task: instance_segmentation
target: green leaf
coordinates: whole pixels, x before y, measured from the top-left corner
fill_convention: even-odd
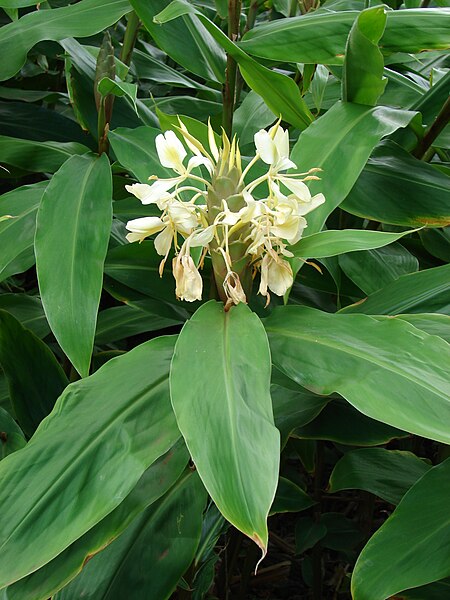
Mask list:
[[[450,226],[444,228],[428,229],[422,230],[419,235],[424,246],[427,251],[434,256],[450,264]]]
[[[102,286],[103,266],[108,244],[112,214],[111,200],[112,190],[110,166],[106,154],[99,158],[80,156],[71,157],[53,177],[44,193],[38,213],[35,246],[38,278],[41,297],[48,322],[57,340],[73,365],[82,376],[88,375],[95,331],[97,314]]]
[[[380,448],[363,448],[348,452],[337,462],[330,477],[328,492],[333,493],[346,489],[358,489],[367,491],[392,504],[398,504],[404,495],[432,466],[411,453],[397,450],[388,450]]]
[[[51,10],[42,10],[34,11],[25,15],[20,19],[1,28],[0,37],[0,54],[3,58],[0,70],[0,80],[6,80],[13,76],[25,63],[28,51],[37,43],[44,40],[51,40],[58,41],[68,37],[84,37],[96,34],[117,21],[131,9],[127,0],[84,0],[72,5]]]
[[[414,232],[414,230],[398,233],[388,233],[380,231],[364,230],[356,230],[347,229],[343,230],[326,230],[303,238],[297,243],[288,249],[298,258],[324,258],[346,253],[383,247],[399,239],[404,236]]]
[[[449,343],[450,343],[450,316],[439,314],[429,314],[423,313],[421,314],[410,314],[412,315],[404,314],[396,315],[394,318],[403,320],[408,322],[419,329],[431,335],[436,335],[441,337]],[[386,317],[379,316],[375,317],[379,320],[394,317]]]
[[[353,23],[360,13],[356,11],[345,10],[337,12],[315,12],[297,17],[272,21],[256,27],[246,33],[240,45],[246,52],[259,57],[281,62],[320,63],[328,65],[339,65],[343,62],[346,40]],[[416,53],[425,50],[437,49],[444,50],[450,48],[450,11],[446,9],[429,10],[426,9],[387,11],[386,29],[379,45],[384,52],[399,52]],[[316,34],[320,29],[320,37]]]
[[[92,559],[73,583],[58,594],[54,600],[67,600],[81,596],[87,600],[127,598],[131,600],[140,600],[145,597],[161,600],[167,600],[175,589],[179,580],[193,560],[199,543],[202,525],[202,514],[206,498],[205,490],[197,474],[187,472],[158,502],[152,505],[136,518],[123,534],[103,551]]]
[[[233,134],[236,134],[241,148],[245,145],[253,142],[255,133],[271,124],[275,120],[276,116],[267,106],[262,97],[252,91],[250,91],[235,112],[233,116]]]
[[[64,162],[74,154],[82,155],[89,152],[88,148],[76,142],[70,142],[66,143],[58,142],[37,142],[30,140],[26,140],[5,136],[0,136],[0,162],[4,164],[19,167],[27,171],[53,173],[59,169]]]
[[[157,254],[152,241],[145,241],[140,244],[136,243],[119,246],[110,250],[105,263],[105,273],[126,286],[149,296],[153,299],[162,301],[159,309],[153,301],[151,308],[158,311],[158,315],[177,320],[180,316],[183,321],[188,317],[191,306],[186,303],[181,304],[175,297],[175,281],[169,268],[165,269],[162,277],[159,276],[159,266],[162,258]],[[200,303],[193,303],[196,308]]]
[[[70,385],[58,400],[53,411],[41,424],[29,444],[0,463],[1,486],[0,491],[1,512],[0,517],[0,588],[15,582],[46,564],[89,530],[120,504],[133,488],[146,469],[173,445],[179,434],[169,401],[168,372],[173,350],[173,338],[159,338],[146,343],[111,361],[90,377]]]
[[[384,32],[387,18],[385,6],[375,6],[361,12],[356,19],[350,31],[346,44],[342,83],[342,100],[365,105],[375,106],[387,83],[387,79],[383,76],[384,62],[383,55],[379,49],[378,44]]]
[[[428,471],[406,494],[392,515],[371,538],[358,558],[352,577],[352,597],[356,600],[382,600],[405,589],[426,584],[448,576],[450,565],[450,556],[446,550],[450,541],[450,517],[448,509],[448,499],[450,495],[450,458]]]
[[[129,171],[142,183],[148,183],[149,176],[154,175],[161,177],[171,177],[173,173],[163,167],[159,161],[155,146],[155,139],[157,135],[161,134],[161,131],[155,128],[142,126],[134,129],[122,128],[118,128],[110,132],[108,136],[114,152],[121,165],[122,165]]]
[[[386,223],[411,227],[423,226],[440,227],[450,224],[450,177],[437,170],[425,162],[412,157],[408,152],[399,146],[391,142],[378,146],[349,194],[341,206],[346,211],[365,218]]]
[[[316,545],[316,543],[325,537],[327,529],[324,523],[315,521],[310,517],[303,517],[297,521],[295,529],[295,536],[296,554],[301,554]]]
[[[314,420],[298,427],[292,432],[292,436],[304,440],[325,440],[345,445],[374,446],[388,443],[394,439],[407,437],[408,433],[366,416],[357,410],[350,404],[344,400],[334,400],[327,404]]]
[[[238,64],[242,75],[249,87],[264,99],[269,109],[276,115],[282,115],[283,119],[287,121],[302,131],[312,122],[313,118],[295,83],[291,78],[262,66],[244,52],[233,42],[213,23],[190,4],[182,0],[173,0],[166,9],[154,17],[155,22],[164,23],[183,15],[196,15],[212,36]]]
[[[131,4],[142,22],[159,47],[165,51],[175,62],[185,67],[188,71],[196,74],[208,80],[223,83],[225,79],[225,71],[226,61],[225,54],[204,25],[194,14],[187,14],[180,20],[162,25],[154,23],[154,17],[167,6],[169,0],[154,0],[150,3],[143,0],[131,0]]]
[[[268,535],[266,519],[275,494],[278,479],[279,457],[279,434],[274,425],[270,395],[270,355],[266,335],[259,319],[246,305],[241,304],[225,312],[222,303],[212,301],[203,305],[184,326],[177,342],[171,368],[171,398],[178,425],[204,484],[222,514],[238,529],[255,541],[265,555],[267,547]]]
[[[33,265],[35,261],[33,247],[36,224],[36,214],[46,186],[45,182],[20,187],[0,197],[0,215],[9,214],[15,218],[0,221],[0,244],[1,248],[0,259],[0,282],[12,275],[25,271]]]
[[[339,265],[349,279],[355,283],[365,294],[370,294],[384,287],[399,278],[400,276],[418,271],[419,263],[416,257],[414,256],[400,244],[395,243],[387,247],[346,254],[339,256]]]
[[[362,413],[382,422],[447,444],[450,440],[447,424],[450,417],[450,383],[448,379],[448,362],[450,358],[450,346],[444,341],[434,336],[430,336],[399,320],[388,319],[380,322],[366,315],[329,314],[305,307],[295,306],[276,307],[265,321],[271,347],[273,364],[280,370],[299,384],[318,393],[327,394],[338,392]]]
[[[435,312],[450,315],[450,299],[449,295],[450,285],[450,265],[441,266],[401,276],[396,280],[374,293],[364,300],[344,308],[339,312],[346,313],[361,313],[377,315],[394,315],[402,313],[412,313]]]
[[[121,97],[125,96],[130,100],[133,105],[136,112],[137,112],[136,102],[137,94],[137,84],[131,83],[127,83],[119,80],[115,81],[107,77],[103,77],[98,84],[98,91],[102,96],[106,96],[112,94],[116,96]]]
[[[284,442],[290,434],[296,427],[300,427],[312,421],[323,409],[330,400],[311,393],[294,384],[295,389],[290,389],[284,386],[272,383],[270,390],[272,399],[275,423],[276,426],[280,431]]]
[[[136,485],[124,500],[108,515],[60,554],[40,569],[6,588],[7,600],[46,600],[73,579],[96,554],[100,552],[116,538],[141,514],[143,510],[161,497],[175,482],[180,476],[185,467],[188,460],[188,454],[185,446],[181,439],[167,453],[162,456],[146,470]]]
[[[27,435],[31,436],[39,424],[51,411],[56,400],[69,383],[61,367],[48,347],[30,331],[26,329],[8,312],[0,309],[0,364],[7,378],[11,402],[18,421]]]
[[[297,512],[308,509],[316,503],[306,492],[293,482],[285,477],[280,477],[274,501],[270,510],[270,515],[289,512]]]
[[[54,110],[24,102],[12,102],[0,102],[0,134],[12,137],[45,142],[49,140],[73,143],[77,142],[92,147],[93,141],[81,128],[76,122]],[[40,11],[42,15],[48,11]]]
[[[146,332],[156,331],[179,324],[182,320],[171,319],[131,306],[124,305],[110,308],[102,311],[98,314],[98,319],[95,340],[95,344],[99,345],[108,344],[139,334]]]
[[[325,203],[308,215],[308,235],[321,230],[328,216],[346,197],[355,183],[374,148],[381,138],[392,133],[400,127],[405,127],[413,117],[414,113],[380,106],[371,108],[356,104],[338,102],[322,116],[313,123],[300,136],[292,151],[291,157],[299,172],[305,172],[314,167],[321,167],[320,181],[309,181],[309,187],[313,194],[321,192],[325,195]]]
[[[0,407],[0,460],[4,459],[5,457],[22,448],[26,445],[26,441],[23,432],[12,417],[7,411]]]
[[[12,314],[25,328],[31,330],[38,338],[44,338],[50,331],[43,309],[40,299],[36,297],[21,293],[8,293],[4,294],[0,294],[0,309],[5,310]]]

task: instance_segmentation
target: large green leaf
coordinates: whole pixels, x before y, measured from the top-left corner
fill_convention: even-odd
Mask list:
[[[40,338],[43,338],[51,331],[46,320],[41,301],[37,297],[21,293],[7,293],[5,294],[0,294],[0,309],[5,310],[12,314],[23,326],[31,331]]]
[[[147,468],[174,444],[179,435],[169,400],[168,372],[173,350],[173,338],[158,338],[136,348],[128,353],[110,361],[92,376],[72,384],[63,392],[51,414],[43,421],[27,446],[0,462],[1,487],[0,498],[2,509],[0,516],[0,588],[19,580],[46,564],[110,513],[128,495]]]
[[[53,177],[45,192],[38,212],[35,247],[40,292],[47,319],[54,334],[62,348],[81,376],[88,375],[96,324],[96,320],[102,285],[103,266],[108,244],[112,215],[112,186],[110,166],[106,154],[100,157],[74,156],[68,160]]]
[[[172,594],[182,576],[193,560],[199,543],[202,525],[202,514],[206,499],[206,492],[196,472],[187,473],[158,502],[150,506],[129,526],[125,532],[106,549],[93,558],[71,585],[64,589],[56,596],[54,600],[70,600],[81,597],[91,600],[115,600],[119,598],[134,600],[150,599],[167,600]]]
[[[413,157],[404,149],[393,143],[382,143],[375,151],[341,207],[350,213],[370,219],[387,223],[405,226],[415,226],[442,227],[450,224],[450,177],[432,167],[428,164]]]
[[[448,362],[450,358],[450,346],[438,337],[429,335],[400,320],[390,319],[379,321],[365,315],[327,314],[311,308],[296,306],[277,307],[265,321],[271,347],[273,362],[278,369],[305,387],[321,394],[339,393],[361,412],[375,419],[416,434],[446,443],[450,442],[450,434],[447,424],[450,417],[450,382],[448,376]]]
[[[223,304],[212,301],[203,305],[184,326],[177,342],[171,368],[170,382],[172,402],[178,425],[204,484],[222,514],[236,527],[256,542],[265,556],[268,541],[267,516],[277,488],[279,461],[279,434],[274,425],[270,395],[270,355],[266,335],[259,319],[246,305],[241,304],[225,312]]]
[[[122,502],[110,513],[96,525],[52,560],[41,568],[3,590],[4,596],[0,595],[1,600],[46,600],[64,586],[79,573],[90,559],[124,531],[145,508],[160,498],[177,480],[186,466],[188,455],[184,442],[180,439],[167,453],[162,456],[146,470],[134,488]]]
[[[74,154],[86,154],[90,149],[76,142],[60,143],[62,142],[39,142],[10,137],[1,135],[0,138],[0,163],[19,167],[27,171],[52,173],[58,170],[64,162]]]
[[[97,33],[116,22],[125,14],[130,11],[130,6],[127,0],[84,0],[72,5],[52,10],[40,10],[29,13],[18,20],[1,28],[0,35],[0,54],[3,58],[0,68],[0,80],[6,80],[13,76],[25,63],[28,51],[37,43],[44,40],[53,40],[58,41],[68,37],[86,37]]]
[[[319,63],[330,65],[342,64],[348,34],[355,19],[360,14],[356,11],[339,11],[305,15],[288,19],[277,20],[258,26],[247,32],[240,45],[245,51],[256,56],[282,62]],[[415,10],[388,11],[386,29],[379,45],[384,51],[416,53],[428,49],[448,49],[450,45],[450,9],[433,10],[423,9]]]
[[[409,452],[379,448],[363,448],[347,452],[336,464],[330,477],[328,492],[333,493],[346,489],[359,489],[368,491],[393,504],[397,504],[412,485],[430,469],[430,465]]]
[[[395,318],[403,320],[408,322],[419,329],[420,329],[431,335],[436,335],[441,337],[449,343],[450,343],[450,316],[446,315],[429,313],[421,313],[417,314],[404,314],[396,315]],[[388,317],[378,316],[374,318],[380,319],[393,318],[393,317]]]
[[[183,0],[173,0],[167,8],[155,17],[158,23],[163,23],[184,15],[196,15],[212,36],[239,65],[242,76],[251,89],[262,97],[271,111],[276,115],[282,115],[282,118],[301,130],[306,129],[313,119],[312,115],[300,93],[299,89],[292,79],[278,72],[273,71],[261,65],[245,53],[233,42],[213,23],[191,5]]]
[[[186,14],[182,19],[162,25],[154,23],[154,17],[169,4],[169,0],[154,0],[150,3],[143,0],[129,0],[133,7],[146,28],[157,43],[170,57],[189,71],[209,80],[220,82],[225,81],[225,69],[226,63],[225,54],[211,34],[194,14]]]
[[[396,428],[368,417],[358,411],[350,404],[344,400],[340,399],[328,403],[315,419],[298,427],[292,432],[292,436],[305,440],[321,440],[332,441],[343,445],[374,446],[387,443],[397,438],[408,437],[407,433]]]
[[[26,270],[33,265],[35,261],[33,247],[36,224],[36,215],[41,199],[47,184],[43,182],[18,188],[0,197],[0,216],[9,215],[15,217],[0,222],[0,281],[12,275]]]
[[[371,295],[367,299],[346,307],[340,311],[346,313],[361,313],[377,315],[394,315],[402,313],[430,313],[435,312],[450,315],[450,264],[404,275]]]
[[[112,147],[115,154],[120,163],[138,179],[142,183],[148,183],[148,178],[152,175],[156,175],[160,177],[169,177],[173,176],[173,172],[163,167],[159,161],[155,145],[155,137],[162,132],[155,128],[142,126],[134,129],[124,128],[118,128],[110,132],[108,136]]]
[[[67,385],[68,381],[61,367],[48,347],[30,331],[26,329],[8,312],[0,309],[0,364],[7,378],[10,398],[16,417],[25,433],[31,436],[39,424],[51,411],[57,399]]]
[[[379,42],[384,32],[387,17],[384,6],[376,6],[360,12],[352,27],[346,44],[342,83],[342,100],[366,105],[375,106],[386,85],[387,79],[383,76],[384,62],[383,57],[378,47]]]
[[[417,271],[419,267],[418,259],[400,244],[395,243],[387,247],[359,252],[350,253],[339,256],[339,265],[349,279],[355,283],[364,293],[370,294],[382,288],[391,282],[403,275]]]
[[[324,258],[346,253],[383,247],[397,240],[411,232],[394,233],[388,233],[379,231],[365,230],[326,230],[303,238],[296,244],[288,249],[298,258]]]
[[[448,508],[448,499],[450,495],[450,458],[428,471],[406,494],[392,515],[372,537],[364,548],[357,561],[352,578],[352,597],[356,600],[383,600],[405,589],[426,584],[448,576],[450,572],[450,556],[448,549],[450,542],[450,516]]]
[[[310,181],[309,186],[312,193],[322,192],[325,196],[326,202],[308,215],[308,235],[321,230],[328,216],[346,197],[355,183],[374,148],[382,137],[390,134],[400,127],[405,127],[413,117],[414,113],[380,106],[372,108],[356,104],[339,102],[313,123],[300,136],[292,151],[291,157],[300,172],[305,172],[314,167],[321,167],[320,181]]]
[[[135,335],[146,332],[155,331],[179,324],[182,320],[169,319],[148,311],[144,311],[132,306],[125,305],[110,308],[100,312],[98,318],[95,340],[95,344],[108,344]]]

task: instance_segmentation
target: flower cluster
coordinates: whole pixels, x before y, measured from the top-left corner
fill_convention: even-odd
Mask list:
[[[279,120],[269,131],[261,130],[254,136],[256,154],[243,170],[239,147],[235,137],[231,143],[224,133],[220,149],[212,128],[208,123],[208,151],[187,129],[180,120],[179,134],[193,155],[185,165],[187,150],[174,131],[168,131],[155,137],[156,148],[161,165],[174,171],[176,176],[169,178],[150,177],[151,185],[136,183],[125,188],[144,204],[155,204],[161,212],[161,216],[139,218],[128,222],[126,228],[131,232],[126,236],[129,242],[141,241],[150,235],[158,234],[154,241],[156,252],[163,257],[160,266],[160,275],[173,246],[175,253],[172,268],[176,283],[176,296],[182,300],[193,301],[201,299],[203,285],[200,271],[207,253],[211,256],[216,284],[221,297],[228,305],[247,301],[243,283],[244,272],[250,272],[253,278],[260,271],[259,293],[270,301],[269,290],[282,297],[293,283],[293,271],[287,259],[293,256],[287,247],[299,241],[307,224],[305,215],[326,201],[322,193],[312,196],[304,181],[318,178],[314,173],[320,169],[311,169],[308,173],[292,174],[284,172],[297,166],[289,159],[289,142],[288,131],[281,128]],[[269,166],[265,173],[246,183],[246,178],[259,160]],[[191,256],[191,248],[202,248],[198,265]]]

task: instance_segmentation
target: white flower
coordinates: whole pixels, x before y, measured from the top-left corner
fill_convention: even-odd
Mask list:
[[[164,210],[168,201],[172,196],[167,192],[173,189],[178,182],[180,178],[174,178],[176,179],[158,180],[151,184],[152,185],[137,183],[125,186],[127,191],[136,197],[145,205],[156,204],[160,210]]]
[[[263,161],[271,166],[272,170],[276,172],[297,167],[289,158],[289,135],[287,130],[283,130],[277,122],[268,132],[262,129],[254,135],[254,140],[257,152]]]
[[[276,253],[272,252],[264,255],[261,265],[261,280],[259,289],[259,293],[265,296],[268,295],[268,288],[274,293],[279,296],[283,296],[292,285],[293,283],[293,274],[291,266],[288,262],[282,259],[276,254]]]
[[[173,131],[170,130],[156,136],[155,141],[156,148],[160,162],[164,167],[172,169],[181,175],[185,171],[185,167],[183,165],[183,161],[187,154],[187,152],[181,142]]]
[[[195,265],[194,261],[189,254],[181,253],[177,257],[173,259],[173,273],[176,283],[176,295],[179,299],[191,302],[202,299],[202,290],[203,284],[201,276]]]
[[[137,241],[142,242],[147,237],[160,231],[165,228],[165,223],[158,217],[145,217],[136,219],[127,222],[126,229],[132,233],[127,234],[126,238],[129,242],[133,242]]]
[[[195,205],[178,200],[172,200],[167,207],[167,213],[171,226],[177,231],[184,235],[189,235],[198,226],[198,219]]]

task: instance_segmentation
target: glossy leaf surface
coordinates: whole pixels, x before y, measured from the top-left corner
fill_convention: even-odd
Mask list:
[[[396,280],[371,295],[362,302],[344,308],[341,312],[346,313],[361,313],[377,315],[394,315],[402,313],[411,313],[434,312],[450,315],[450,265],[441,266],[401,276]]]
[[[178,425],[204,484],[222,514],[236,527],[256,542],[265,555],[268,535],[266,519],[275,494],[278,479],[279,457],[279,434],[274,425],[270,395],[270,355],[266,335],[259,319],[246,305],[241,304],[225,312],[221,303],[213,301],[203,305],[185,325],[178,339],[171,367],[171,398]]]
[[[101,31],[115,22],[130,10],[130,6],[127,0],[84,0],[73,5],[59,8],[50,11],[33,11],[14,22],[2,27],[0,34],[0,53],[4,59],[0,68],[0,80],[4,80],[13,76],[22,66],[25,62],[27,53],[34,45],[43,40],[53,40],[58,41],[68,37],[83,37],[92,35]]]
[[[59,399],[52,413],[44,420],[27,446],[0,463],[1,484],[0,499],[2,503],[0,553],[1,558],[0,587],[11,584],[46,564],[100,521],[126,498],[146,469],[174,444],[179,435],[169,399],[168,372],[173,350],[173,338],[159,338],[136,348],[125,355],[110,361],[92,376],[70,385]]]
[[[432,467],[428,464],[410,452],[394,450],[387,450],[380,448],[363,448],[348,452],[337,462],[330,477],[328,490],[331,494],[344,489],[360,489],[368,491],[393,504],[398,504],[410,487]]]
[[[381,6],[375,6],[361,12],[356,19],[349,34],[346,45],[342,84],[342,100],[372,106],[376,105],[378,99],[383,92],[387,81],[383,75],[384,61],[382,54],[378,47],[378,43],[383,35],[387,18],[385,8]]]
[[[130,524],[126,531],[107,548],[92,559],[70,586],[64,589],[57,595],[55,600],[67,600],[78,597],[94,600],[113,600],[124,597],[134,600],[140,600],[144,597],[166,600],[170,597],[179,580],[193,560],[200,538],[202,523],[202,514],[206,499],[206,495],[203,485],[195,472],[188,472],[156,503],[150,506]]]
[[[370,417],[396,427],[446,443],[450,440],[447,424],[450,415],[450,382],[448,378],[448,361],[450,357],[450,346],[442,340],[424,333],[406,323],[395,320],[377,321],[366,315],[327,314],[307,307],[289,306],[277,308],[265,322],[269,337],[273,361],[276,367],[303,386],[323,395],[338,392],[359,410]]]
[[[33,265],[35,261],[33,247],[36,224],[36,216],[39,205],[46,186],[44,183],[38,183],[16,189],[0,197],[0,215],[9,215],[13,217],[0,222],[0,242],[1,246],[0,261],[0,281],[14,274],[24,271]]]
[[[320,181],[309,181],[309,187],[312,193],[324,193],[326,202],[308,215],[308,236],[321,230],[327,217],[346,197],[357,180],[373,149],[383,136],[389,135],[400,127],[405,127],[413,117],[414,113],[402,110],[397,110],[382,106],[371,108],[355,104],[338,102],[329,110],[312,124],[300,136],[292,151],[291,158],[301,173],[315,167],[321,168]]]
[[[426,584],[448,576],[450,565],[450,557],[446,550],[450,542],[450,517],[448,509],[448,498],[450,494],[450,458],[428,471],[406,494],[392,515],[372,537],[361,553],[356,564],[352,579],[352,593],[354,600],[382,600],[405,589]]]
[[[108,244],[112,213],[111,201],[112,191],[111,173],[108,158],[104,155],[99,158],[74,156],[65,163],[52,179],[43,197],[38,213],[35,246],[40,293],[48,322],[60,345],[82,377],[88,374],[95,330],[97,313],[102,285],[103,265]]]
[[[60,554],[40,569],[10,586],[4,590],[5,598],[0,594],[1,600],[46,600],[78,575],[90,559],[112,542],[116,538],[141,514],[143,510],[161,497],[176,481],[180,476],[186,465],[189,457],[184,442],[180,439],[167,453],[162,456],[146,470],[136,485],[124,500],[110,513],[96,525]]]

